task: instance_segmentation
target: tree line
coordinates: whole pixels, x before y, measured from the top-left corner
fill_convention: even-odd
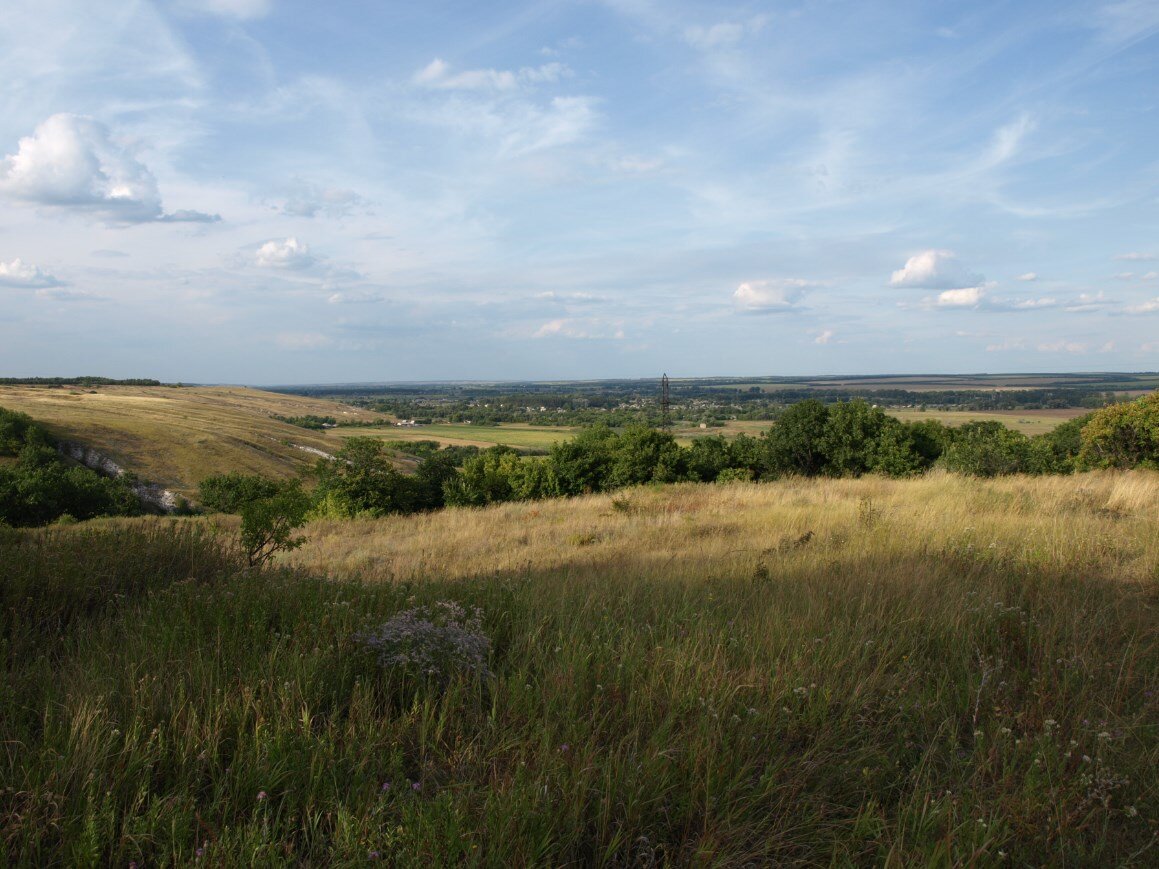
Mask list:
[[[320,460],[315,471],[313,516],[334,518],[418,512],[449,506],[480,506],[492,503],[580,495],[647,483],[765,481],[790,476],[856,477],[871,473],[898,478],[920,474],[934,467],[980,477],[1014,474],[1070,473],[1093,468],[1159,467],[1159,392],[1136,401],[1116,404],[1062,424],[1047,434],[1029,437],[996,421],[979,421],[952,428],[936,420],[903,422],[860,399],[828,405],[811,398],[791,405],[760,437],[700,436],[685,449],[667,432],[636,424],[617,431],[601,424],[583,429],[574,439],[554,445],[546,456],[528,456],[504,445],[474,452],[431,445],[413,451],[422,457],[414,473],[400,471],[395,452],[385,441],[369,437],[350,437],[333,460]],[[270,497],[279,490],[277,483],[240,475],[223,475],[202,482],[201,499],[204,508],[235,512],[251,497]]]
[[[46,430],[27,415],[0,408],[0,524],[14,527],[43,525],[56,521],[82,520],[102,516],[138,515],[144,511],[139,499],[132,490],[130,477],[108,478],[62,457]]]

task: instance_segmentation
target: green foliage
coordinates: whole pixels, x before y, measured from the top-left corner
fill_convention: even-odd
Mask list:
[[[572,495],[601,491],[605,488],[614,459],[613,454],[616,436],[609,427],[597,425],[582,430],[573,440],[553,445],[548,457],[554,469],[562,494]]]
[[[337,427],[338,421],[335,417],[329,416],[321,416],[309,414],[298,416],[286,416],[275,414],[272,417],[278,420],[302,428],[314,430],[322,430],[329,427]]]
[[[1146,589],[1092,567],[1093,537],[1043,571],[958,550],[933,558],[924,538],[911,551],[826,551],[816,566],[797,554],[771,553],[768,583],[723,563],[707,577],[680,573],[679,563],[642,577],[605,565],[577,577],[564,571],[388,583],[335,581],[287,571],[242,572],[228,549],[187,521],[96,530],[89,527],[0,534],[0,720],[8,750],[0,753],[0,862],[11,866],[244,865],[358,866],[719,865],[1143,866],[1154,855],[1153,822],[1159,809],[1154,691],[1159,655]],[[430,659],[462,677],[404,683],[406,703],[397,702],[406,668]],[[438,630],[441,600],[463,607],[462,632]]]
[[[965,424],[953,430],[951,441],[941,459],[943,466],[952,471],[982,477],[1028,472],[1032,469],[1032,455],[1030,441],[1025,435],[1007,428],[997,421],[978,421]]]
[[[36,526],[48,524],[66,514],[77,520],[113,515],[139,515],[143,509],[126,478],[106,478],[87,468],[67,461],[57,453],[44,429],[28,416],[0,409],[0,454],[16,455],[17,462],[0,466],[0,522],[12,526]]]
[[[640,425],[633,425],[608,442],[611,446],[611,462],[603,488],[618,488],[652,482],[673,482],[685,478],[687,470],[684,454],[671,434]]]
[[[204,509],[223,513],[238,514],[244,505],[252,501],[273,496],[281,489],[278,481],[256,475],[250,475],[239,473],[229,473],[205,478],[199,485],[199,500]]]
[[[691,479],[702,482],[713,482],[734,463],[729,441],[722,436],[716,435],[695,438],[692,442],[685,457],[686,468]]]
[[[1159,391],[1132,401],[1108,406],[1093,413],[1081,432],[1081,447],[1077,463],[1084,468],[1117,468],[1144,467],[1159,468]]]
[[[799,474],[805,476],[814,476],[820,474],[827,464],[828,458],[825,451],[826,428],[829,417],[829,408],[816,399],[807,399],[789,406],[764,436],[765,455],[762,476],[776,477],[788,474]]]
[[[241,507],[241,544],[250,567],[260,567],[277,553],[291,551],[301,546],[305,541],[305,537],[295,537],[293,533],[305,523],[312,504],[310,496],[302,489],[300,481],[296,480],[281,484],[275,494],[246,502]]]
[[[317,465],[320,497],[331,495],[348,505],[351,512],[378,515],[400,512],[411,512],[415,509],[416,493],[414,482],[395,467],[389,451],[380,440],[372,437],[353,437],[347,439],[342,449],[336,453],[333,460],[323,459]]]

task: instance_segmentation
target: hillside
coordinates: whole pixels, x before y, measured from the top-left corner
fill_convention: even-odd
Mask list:
[[[398,866],[1151,865],[1159,839],[1159,598],[1159,473],[1136,471],[984,481],[937,473],[916,480],[782,480],[774,483],[651,487],[580,498],[305,527],[309,542],[292,560],[303,569],[244,570],[230,545],[230,519],[119,519],[0,534],[0,637],[7,651],[0,712],[12,750],[0,757],[0,863],[16,865],[394,865]]]
[[[26,413],[44,425],[56,439],[79,443],[91,448],[144,479],[183,494],[193,495],[200,480],[214,473],[239,472],[286,478],[312,465],[318,458],[298,445],[333,453],[341,443],[326,432],[309,430],[274,419],[273,414],[289,417],[307,415],[330,416],[343,419],[372,419],[375,415],[336,402],[238,387],[146,387],[102,386],[97,388],[0,386],[0,407]]]

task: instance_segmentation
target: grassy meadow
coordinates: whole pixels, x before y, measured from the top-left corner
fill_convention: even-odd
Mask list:
[[[547,450],[554,444],[572,438],[579,429],[571,427],[537,426],[518,424],[488,425],[452,424],[431,424],[413,428],[390,426],[362,427],[334,430],[333,434],[338,437],[356,437],[369,436],[392,440],[419,441],[424,440],[435,441],[445,446],[475,446],[485,448],[501,445],[522,449]]]
[[[286,478],[313,466],[318,457],[289,445],[296,444],[332,453],[341,443],[321,433],[275,420],[273,416],[329,415],[344,419],[373,419],[369,412],[328,401],[240,387],[151,387],[105,386],[89,387],[0,386],[0,407],[28,414],[44,425],[55,438],[88,445],[142,478],[188,496],[194,494],[201,479],[214,474],[236,472]]]
[[[1131,472],[982,481],[935,473],[919,480],[786,480],[771,484],[681,485],[546,502],[307,526],[308,544],[273,570],[244,572],[236,561],[229,524],[197,519],[102,520],[64,528],[0,533],[0,619],[5,677],[0,683],[0,863],[15,865],[239,864],[540,865],[1155,865],[1159,827],[1159,473]],[[380,662],[358,637],[393,618],[445,600],[479,610],[488,671],[463,669],[443,678]]]

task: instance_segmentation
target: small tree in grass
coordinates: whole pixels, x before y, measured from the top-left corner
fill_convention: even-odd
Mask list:
[[[281,485],[279,491],[270,496],[250,501],[241,506],[241,542],[250,567],[259,567],[278,552],[293,551],[305,542],[305,537],[295,537],[294,532],[304,524],[312,503],[310,496],[302,490],[300,482],[295,480]]]

